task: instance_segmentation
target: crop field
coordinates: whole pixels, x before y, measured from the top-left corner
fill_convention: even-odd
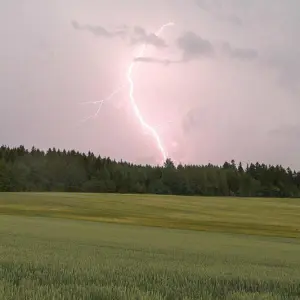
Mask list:
[[[40,299],[105,299],[117,300],[126,299],[163,300],[220,299],[300,299],[300,199],[261,199],[215,198],[156,196],[66,194],[44,193],[1,193],[0,198],[0,300]]]

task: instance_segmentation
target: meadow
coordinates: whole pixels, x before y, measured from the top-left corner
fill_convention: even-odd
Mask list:
[[[42,193],[1,193],[0,198],[0,299],[16,300],[31,299],[115,299],[176,300],[209,299],[300,299],[300,242],[299,238],[300,220],[300,199],[216,198],[131,195],[109,195]]]

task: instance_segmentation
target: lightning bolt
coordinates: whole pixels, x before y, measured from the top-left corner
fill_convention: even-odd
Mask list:
[[[82,120],[81,122],[85,122],[89,120],[89,119],[96,118],[99,114],[104,103],[105,102],[110,100],[126,86],[124,83],[123,85],[121,85],[116,89],[107,97],[104,99],[99,100],[95,101],[82,102],[79,104],[84,104],[82,105],[89,104],[98,104],[98,110],[97,108],[96,113]]]
[[[134,83],[132,77],[133,70],[135,65],[139,61],[133,61],[129,67],[126,75],[129,86],[129,94],[130,102],[132,106],[134,112],[141,126],[149,132],[155,140],[157,147],[161,154],[163,159],[162,163],[166,162],[167,156],[167,152],[164,147],[160,137],[157,131],[151,125],[146,122],[141,113],[136,103],[134,96]],[[98,116],[104,103],[105,102],[110,100],[126,86],[126,84],[122,84],[109,95],[109,96],[104,99],[96,101],[83,102],[80,104],[98,104],[98,108],[95,114],[86,118],[81,122],[85,122],[90,119],[95,118]],[[166,27],[175,25],[172,21],[161,26],[155,34],[158,36],[161,34]],[[143,57],[144,54],[147,48],[147,44],[143,44],[139,53],[137,57]]]
[[[154,127],[153,127],[145,121],[135,101],[134,94],[134,83],[132,79],[132,74],[135,63],[136,62],[132,62],[129,67],[127,74],[127,79],[129,83],[130,87],[129,92],[130,101],[134,110],[135,114],[143,128],[144,128],[149,131],[155,140],[158,148],[161,153],[163,158],[163,162],[165,162],[167,158],[167,151],[165,150],[160,137]],[[158,37],[164,29],[165,27],[174,25],[174,23],[167,23],[160,27],[160,29],[155,33]],[[140,52],[138,56],[141,57],[143,56],[147,46],[145,43],[142,47]]]

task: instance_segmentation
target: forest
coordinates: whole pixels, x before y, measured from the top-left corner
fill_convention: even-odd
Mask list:
[[[56,192],[114,193],[137,193],[183,195],[222,196],[261,197],[300,197],[300,173],[279,165],[273,166],[260,163],[251,163],[244,167],[233,160],[220,166],[210,164],[206,165],[180,165],[175,166],[171,159],[167,159],[164,166],[137,165],[121,161],[116,161],[105,157],[97,156],[90,152],[85,154],[75,151],[58,150],[54,148],[42,151],[34,147],[30,150],[22,146],[12,148],[7,146],[0,146],[0,192],[22,192],[26,191],[43,192],[51,191]]]

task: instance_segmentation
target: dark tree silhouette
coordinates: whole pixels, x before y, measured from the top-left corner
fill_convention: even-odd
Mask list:
[[[181,165],[175,166],[171,159],[167,159],[163,167],[135,165],[123,161],[118,162],[109,158],[102,158],[90,152],[86,154],[73,151],[60,150],[53,148],[45,152],[33,147],[29,151],[23,146],[15,148],[3,146],[0,149],[0,191],[51,191],[107,193],[143,193],[189,195],[224,196],[235,196],[284,197],[300,197],[300,173],[278,165],[274,166],[257,163],[252,163],[243,169],[242,164],[234,161],[226,162],[221,166],[209,165]]]

